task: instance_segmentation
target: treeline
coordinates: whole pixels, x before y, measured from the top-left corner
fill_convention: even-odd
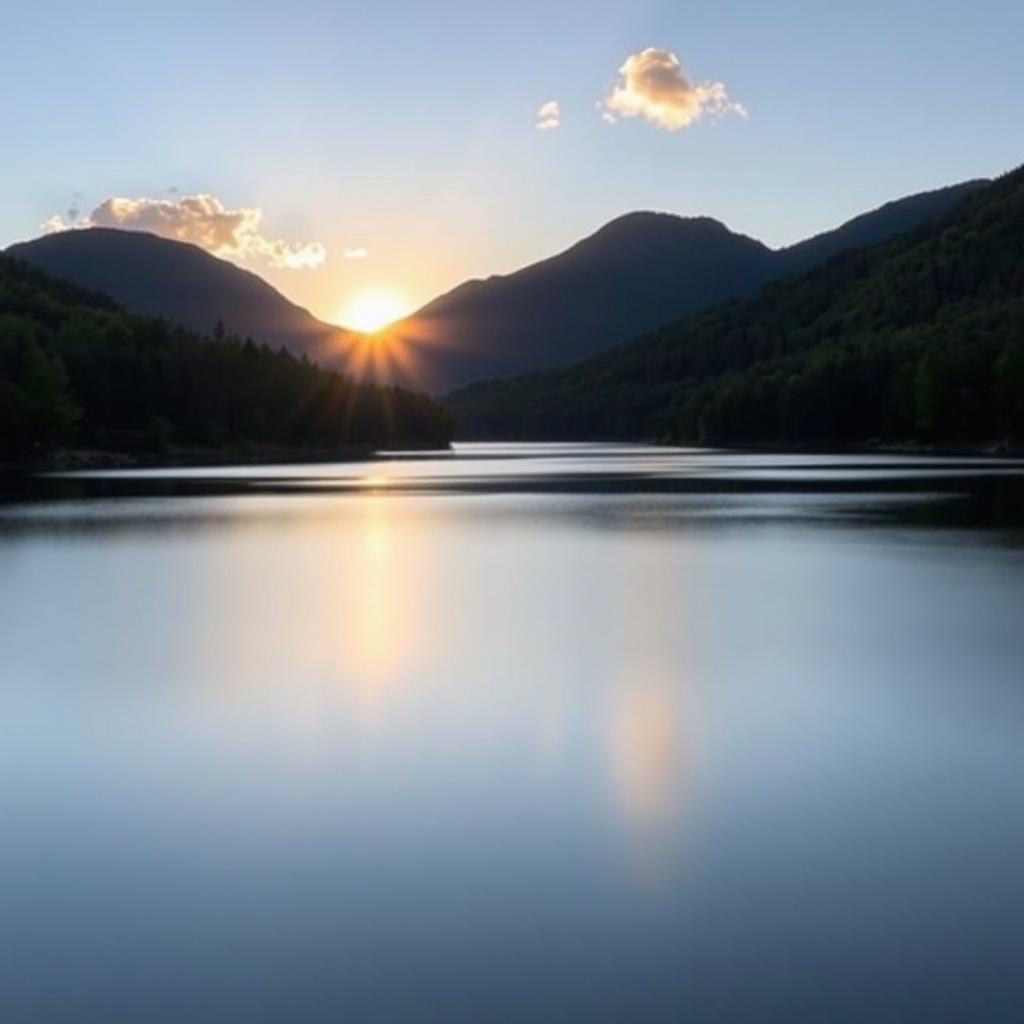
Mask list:
[[[210,339],[162,320],[129,315],[106,298],[52,278],[24,264],[0,256],[0,455],[11,460],[34,456],[64,445],[134,452],[165,452],[176,449],[242,450],[248,446],[326,451],[397,446],[447,446],[452,422],[445,410],[428,396],[397,388],[357,382],[292,355],[228,335],[219,327]]]
[[[449,398],[460,436],[545,439],[646,438],[704,444],[853,444],[874,441],[917,441],[931,443],[1024,442],[1024,171],[1016,171],[977,193],[940,222],[881,246],[849,252],[802,276],[769,284],[753,299],[727,304],[567,369],[466,388]]]

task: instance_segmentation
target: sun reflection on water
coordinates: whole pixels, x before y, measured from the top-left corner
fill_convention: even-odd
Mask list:
[[[262,517],[240,518],[228,544],[219,536],[209,541],[222,572],[207,577],[205,613],[197,618],[191,677],[219,681],[201,695],[213,722],[294,762],[341,763],[427,777],[462,761],[478,779],[492,778],[498,792],[514,778],[523,786],[541,783],[557,802],[562,792],[594,796],[604,822],[622,835],[626,873],[658,885],[678,862],[692,782],[697,732],[694,680],[677,566],[661,566],[631,540],[595,551],[589,540],[574,551],[545,545],[543,561],[534,557],[532,526],[506,534],[480,525],[478,507],[452,519],[445,504],[362,489],[352,495],[303,498],[301,515],[292,499],[272,498]],[[579,627],[556,622],[555,608],[576,607]],[[230,631],[210,632],[210,621],[232,624]],[[575,820],[580,808],[564,805],[565,821]],[[502,747],[502,741],[517,735],[529,741]],[[588,666],[583,674],[565,670],[576,663]]]
[[[679,710],[673,689],[661,681],[637,681],[614,696],[610,717],[610,741],[613,782],[618,804],[627,823],[636,828],[646,830],[665,825],[671,817],[677,797],[677,777],[683,750],[678,722]]]
[[[363,503],[352,565],[349,569],[346,599],[347,612],[341,631],[343,649],[339,650],[358,705],[364,714],[373,715],[378,711],[388,689],[402,669],[406,667],[416,636],[415,616],[409,614],[406,603],[410,581],[400,582],[402,558],[398,549],[394,523],[386,510],[370,498]]]
[[[687,635],[686,607],[680,607],[678,570],[642,546],[623,549],[621,571],[623,586],[616,609],[615,664],[611,674],[608,704],[607,755],[612,803],[628,836],[634,867],[649,881],[663,880],[678,861],[682,822],[692,790],[697,736],[697,714],[694,672]]]

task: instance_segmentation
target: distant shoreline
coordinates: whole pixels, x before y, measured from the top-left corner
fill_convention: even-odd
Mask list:
[[[243,448],[208,449],[188,448],[170,450],[164,453],[142,452],[123,452],[98,449],[65,449],[43,456],[0,464],[0,473],[27,474],[119,469],[190,468],[279,464],[319,464],[335,462],[364,462],[379,456],[384,449],[371,446],[360,445],[329,449],[290,448],[277,446],[247,446]],[[409,452],[451,452],[450,444],[444,447],[396,441],[394,447]]]
[[[889,443],[877,442],[866,442],[856,445],[753,445],[729,446],[719,450],[764,454],[768,453],[787,454],[879,455],[926,456],[958,458],[1024,458],[1024,449],[1010,445],[1004,441],[997,442],[993,441],[973,445],[967,444],[929,444],[906,441]]]
[[[454,437],[453,444],[581,444],[644,445],[653,447],[694,449],[721,452],[764,454],[875,455],[881,454],[900,455],[923,455],[958,458],[1024,458],[1024,448],[1013,446],[1004,441],[992,441],[976,444],[927,444],[913,441],[891,442],[866,441],[862,443],[847,445],[805,444],[793,443],[785,444],[767,443],[763,444],[703,445],[665,439],[600,437],[582,438],[466,438]]]
[[[165,453],[141,452],[122,452],[98,449],[68,449],[32,459],[0,463],[0,474],[26,476],[51,473],[120,470],[178,469],[293,464],[321,464],[368,461],[382,456],[383,449],[367,446],[350,446],[334,449],[298,449],[275,446],[248,446],[244,448],[206,449],[177,448]],[[1024,459],[1024,450],[1000,441],[974,445],[934,445],[910,442],[894,443],[866,442],[859,445],[758,445],[702,446],[647,439],[597,438],[579,439],[456,439],[446,446],[400,443],[386,450],[421,454],[452,454],[452,444],[600,444],[641,445],[704,449],[710,452],[789,455],[864,455],[922,456],[975,459],[995,458]]]

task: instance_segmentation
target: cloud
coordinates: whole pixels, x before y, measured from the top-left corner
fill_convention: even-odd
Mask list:
[[[601,104],[604,119],[613,122],[619,117],[641,117],[660,128],[674,132],[693,125],[706,115],[716,119],[731,114],[747,119],[748,113],[743,105],[731,100],[724,84],[720,82],[692,83],[686,76],[677,56],[668,50],[651,47],[629,56],[619,70],[619,79],[609,96]]]
[[[560,126],[560,122],[561,114],[559,104],[556,100],[549,100],[541,105],[536,112],[535,117],[535,125],[538,130],[544,131],[556,129]]]
[[[42,223],[41,228],[45,234],[53,234],[71,229],[75,225],[68,223],[60,214],[55,214],[48,218]]]
[[[281,239],[266,238],[260,231],[263,210],[256,208],[228,209],[216,196],[205,194],[163,199],[114,197],[106,199],[93,209],[89,216],[78,221],[66,221],[59,216],[50,217],[43,225],[45,232],[52,233],[78,227],[105,227],[149,232],[163,237],[194,244],[218,256],[236,261],[257,260],[276,268],[298,269],[318,267],[327,257],[323,243],[289,243]]]
[[[344,248],[342,255],[345,260],[364,260],[370,257],[369,250],[363,247]]]

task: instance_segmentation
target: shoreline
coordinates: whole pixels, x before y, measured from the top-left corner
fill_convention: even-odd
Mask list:
[[[904,442],[867,442],[856,445],[752,445],[726,446],[718,450],[766,454],[881,455],[920,456],[959,458],[999,458],[1018,459],[1024,457],[1024,448],[1016,448],[1004,441],[992,441],[974,445],[966,444],[929,444],[908,441]]]
[[[274,465],[310,465],[369,461],[382,458],[416,457],[429,454],[452,455],[454,444],[589,444],[644,445],[666,448],[680,447],[713,453],[800,455],[894,456],[975,459],[1023,459],[1024,451],[1005,442],[988,442],[978,445],[867,442],[857,445],[771,444],[721,445],[698,446],[663,440],[609,438],[524,440],[456,439],[445,445],[399,443],[386,449],[360,445],[334,449],[296,449],[271,446],[219,449],[178,449],[164,453],[115,451],[99,449],[65,449],[40,458],[0,463],[0,476],[29,476],[109,470],[177,469]]]
[[[220,449],[178,449],[162,453],[117,451],[98,449],[68,449],[57,451],[43,457],[0,463],[0,475],[31,475],[98,470],[226,467],[286,464],[322,464],[334,462],[363,462],[382,457],[382,453],[397,450],[413,453],[451,453],[451,442],[443,446],[398,442],[393,449],[361,445],[334,449],[297,449],[272,446]]]
[[[678,448],[710,452],[747,454],[893,455],[962,458],[995,458],[1024,459],[1024,447],[1016,447],[1005,441],[991,441],[975,444],[928,444],[910,441],[896,442],[867,441],[849,445],[752,443],[742,444],[693,444],[675,440],[647,438],[616,438],[602,437],[580,438],[463,438],[455,437],[452,444],[578,444],[641,445],[662,448]]]

